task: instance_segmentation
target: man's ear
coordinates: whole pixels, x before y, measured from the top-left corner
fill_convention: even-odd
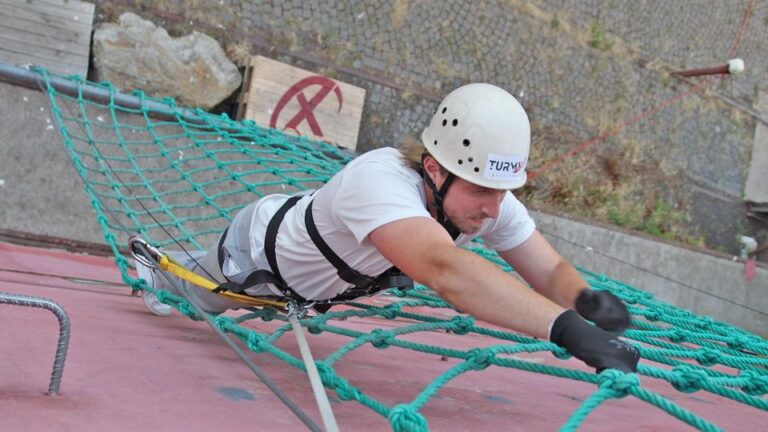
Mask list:
[[[428,155],[423,158],[422,163],[425,171],[436,185],[442,183],[443,177],[443,172],[442,167],[432,156]]]

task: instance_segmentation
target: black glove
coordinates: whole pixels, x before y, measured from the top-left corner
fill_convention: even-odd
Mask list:
[[[636,372],[637,366],[640,356],[636,348],[613,335],[588,323],[572,310],[566,310],[555,319],[550,334],[550,341],[566,349],[577,358],[589,365],[596,368],[598,373],[607,368],[617,369],[624,372]]]
[[[593,322],[602,329],[614,332],[622,332],[630,325],[630,316],[626,305],[617,297],[613,294],[607,291],[597,291],[587,288],[578,295],[575,304],[575,309],[581,316]]]

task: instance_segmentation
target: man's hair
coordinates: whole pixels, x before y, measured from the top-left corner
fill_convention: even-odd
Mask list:
[[[424,156],[425,155],[429,154],[421,141],[411,136],[407,136],[399,150],[401,155],[401,158],[405,165],[418,172],[422,171],[423,165],[422,161]]]

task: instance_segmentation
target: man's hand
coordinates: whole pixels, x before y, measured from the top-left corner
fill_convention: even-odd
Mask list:
[[[550,341],[566,349],[577,358],[589,365],[596,368],[598,373],[607,368],[617,369],[626,372],[636,372],[637,366],[640,356],[636,348],[607,332],[589,324],[573,310],[567,310],[556,317],[553,323],[550,334]]]
[[[583,317],[593,322],[602,329],[614,332],[622,332],[630,325],[630,316],[626,305],[617,297],[613,294],[607,291],[596,291],[589,288],[584,288],[576,299],[575,306],[576,311]]]

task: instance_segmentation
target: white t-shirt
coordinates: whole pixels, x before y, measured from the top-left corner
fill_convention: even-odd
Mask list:
[[[419,174],[404,164],[397,149],[381,148],[364,154],[356,158],[313,195],[304,197],[286,214],[278,232],[276,243],[276,255],[279,271],[290,287],[307,299],[322,300],[332,298],[351,286],[338,277],[336,269],[320,253],[308,235],[304,220],[305,209],[312,199],[313,215],[319,232],[330,248],[352,268],[364,274],[375,277],[393,265],[374,247],[368,236],[373,230],[390,222],[411,217],[431,217],[427,209],[423,181]],[[476,237],[481,237],[488,248],[499,251],[509,250],[523,243],[536,229],[525,207],[508,191],[501,204],[499,215],[496,219],[487,219],[477,233],[470,236],[462,233],[454,242],[462,247]],[[271,195],[261,199],[257,204],[250,231],[251,258],[259,268],[270,269],[263,251],[264,234],[271,217],[288,197],[284,195]],[[410,247],[404,242],[403,248]]]

